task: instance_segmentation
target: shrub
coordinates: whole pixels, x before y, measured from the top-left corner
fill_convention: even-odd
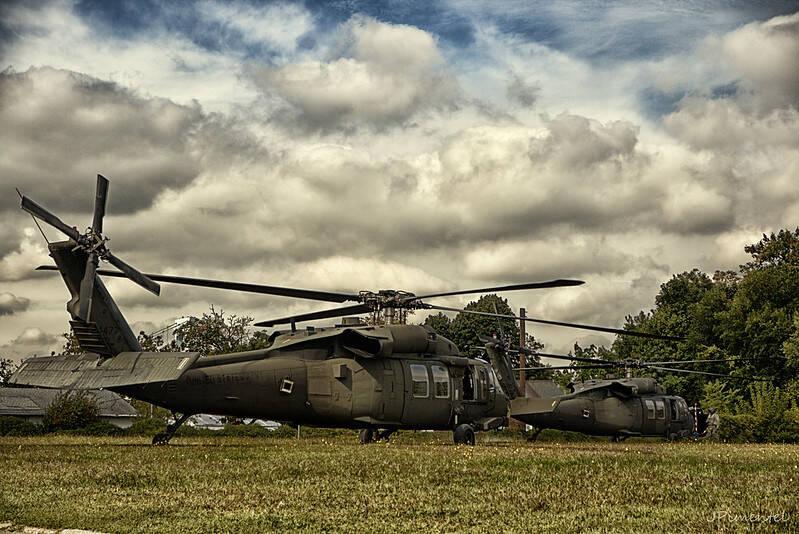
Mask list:
[[[69,391],[60,394],[51,402],[46,411],[43,420],[44,427],[49,431],[74,430],[86,427],[99,421],[99,410],[95,399],[84,391]]]
[[[270,437],[274,434],[275,430],[271,430],[256,424],[226,424],[222,430],[217,432],[218,435],[223,436],[246,437]]]
[[[124,431],[127,435],[144,436],[153,436],[164,431],[166,424],[164,420],[156,417],[151,418],[149,417],[140,417],[129,428]]]
[[[96,421],[80,428],[66,431],[66,433],[72,434],[92,436],[111,436],[120,435],[124,432],[122,428],[117,427],[112,424],[105,421]]]
[[[42,430],[41,426],[35,424],[24,419],[24,418],[9,416],[0,416],[0,436],[29,436],[41,434]]]

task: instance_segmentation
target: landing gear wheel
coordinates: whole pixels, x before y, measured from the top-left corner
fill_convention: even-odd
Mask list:
[[[154,436],[152,440],[152,445],[167,445],[171,438],[171,435],[165,432],[163,432]]]
[[[152,444],[155,445],[167,445],[179,428],[191,415],[190,413],[184,413],[171,424],[167,425],[165,432],[162,432],[153,437]],[[173,411],[173,417],[175,415]]]
[[[371,443],[375,441],[374,430],[370,428],[365,428],[360,430],[359,435],[359,440],[360,444],[367,444]]]
[[[539,428],[531,435],[526,438],[527,442],[535,442],[540,434],[542,432],[543,428]]]
[[[388,442],[390,438],[396,431],[396,429],[387,429],[383,430],[379,430],[375,433],[374,437],[374,441],[383,441]]]
[[[610,441],[615,443],[622,442],[626,440],[628,436],[622,435],[615,435],[610,438]]]
[[[460,445],[461,444],[473,446],[475,443],[475,434],[474,430],[470,425],[466,424],[461,424],[456,427],[453,433],[453,438],[455,443]]]

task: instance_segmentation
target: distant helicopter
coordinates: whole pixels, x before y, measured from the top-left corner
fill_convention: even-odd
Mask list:
[[[632,369],[650,369],[676,373],[699,374],[732,379],[741,379],[741,377],[674,367],[699,363],[718,363],[744,360],[748,358],[727,358],[659,361],[621,360],[616,361],[543,353],[524,349],[528,354],[572,361],[570,366],[543,366],[519,368],[514,370],[537,371],[597,369],[624,369],[626,378],[592,379],[569,384],[570,393],[564,394],[552,380],[528,380],[526,395],[513,397],[510,402],[510,416],[534,428],[533,441],[544,428],[571,431],[598,436],[608,436],[614,441],[622,441],[630,437],[661,437],[671,441],[696,436],[697,427],[693,411],[682,397],[667,394],[654,378],[629,376]],[[507,358],[503,347],[497,343],[486,345],[493,359]],[[747,380],[764,380],[757,377],[748,377]]]
[[[109,252],[102,230],[109,182],[98,174],[92,227],[81,233],[20,192],[21,208],[64,233],[69,240],[47,244],[55,265],[44,269],[59,271],[71,295],[66,307],[71,316],[70,326],[84,354],[26,359],[10,379],[10,383],[44,387],[84,389],[105,388],[172,410],[175,421],[152,439],[154,444],[167,444],[180,426],[193,414],[204,413],[246,418],[259,418],[308,425],[359,429],[362,444],[387,437],[398,429],[452,430],[455,443],[474,444],[476,431],[499,427],[506,423],[512,398],[518,395],[507,383],[508,362],[500,360],[490,362],[463,356],[453,342],[424,327],[403,324],[409,309],[434,309],[509,318],[516,317],[433,305],[423,299],[465,294],[574,286],[584,283],[578,280],[561,280],[420,295],[394,290],[341,293],[142,273]],[[289,331],[275,331],[269,338],[271,344],[262,350],[202,357],[198,352],[144,352],[99,275],[126,277],[157,295],[161,288],[155,281],[341,303],[349,301],[358,304],[261,322],[257,326],[292,325]],[[613,328],[545,320],[527,317],[526,321],[656,339],[674,340],[680,338]],[[296,322],[344,316],[342,322],[334,327],[297,329]],[[367,313],[385,326],[368,325],[351,315]],[[118,268],[117,272],[97,269],[101,258]]]

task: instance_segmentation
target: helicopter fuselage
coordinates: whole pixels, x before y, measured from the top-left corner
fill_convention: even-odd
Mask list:
[[[284,344],[284,348],[201,358],[177,380],[116,388],[118,392],[182,413],[205,413],[246,418],[258,418],[325,427],[450,430],[465,422],[481,429],[501,424],[508,413],[508,402],[489,363],[455,354],[437,354],[433,352],[390,352],[384,355],[369,357],[335,354],[341,349],[334,332],[321,333],[318,346],[312,339],[298,340],[302,346],[317,345],[294,350],[291,344]],[[431,338],[433,346],[452,346],[448,340],[431,334],[420,327],[402,326],[391,327],[396,345],[399,335],[410,333],[415,342]]]
[[[592,435],[620,437],[662,437],[670,439],[677,439],[689,436],[693,429],[693,418],[683,397],[666,395],[652,378],[629,378],[616,380],[595,380],[580,384],[572,394],[554,397],[515,399],[511,404],[511,416],[538,429],[545,428],[579,432]]]

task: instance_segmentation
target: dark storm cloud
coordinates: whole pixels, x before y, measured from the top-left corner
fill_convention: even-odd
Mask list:
[[[204,160],[219,169],[199,186],[165,198],[159,213],[142,213],[110,221],[117,251],[129,251],[145,265],[178,266],[197,262],[209,269],[222,268],[234,258],[238,266],[259,265],[273,269],[316,260],[342,253],[368,257],[392,257],[416,251],[454,250],[487,242],[577,231],[585,235],[625,229],[635,221],[648,222],[659,213],[659,191],[642,178],[649,168],[649,157],[637,150],[637,130],[628,123],[601,123],[566,114],[548,121],[546,135],[535,136],[527,129],[508,140],[504,127],[462,133],[444,142],[429,156],[439,162],[435,173],[426,165],[400,159],[373,161],[356,151],[334,147],[253,159],[244,165],[221,156]],[[561,179],[564,173],[572,178],[568,183]]]
[[[0,293],[0,316],[7,315],[12,315],[16,313],[22,312],[28,309],[30,305],[30,300],[23,297],[19,297],[7,292]]]
[[[113,179],[114,185],[109,194],[109,210],[119,214],[148,207],[163,189],[183,186],[195,178],[199,172],[197,155],[191,152],[191,136],[205,118],[199,106],[182,106],[162,98],[142,98],[114,84],[73,72],[48,68],[38,68],[19,73],[9,70],[0,74],[0,140],[4,153],[0,168],[0,182],[18,187],[41,204],[59,213],[90,209],[95,174],[102,173]],[[18,200],[14,195],[5,194],[0,201],[0,211],[17,210]],[[66,221],[79,227],[87,225],[88,221]]]

